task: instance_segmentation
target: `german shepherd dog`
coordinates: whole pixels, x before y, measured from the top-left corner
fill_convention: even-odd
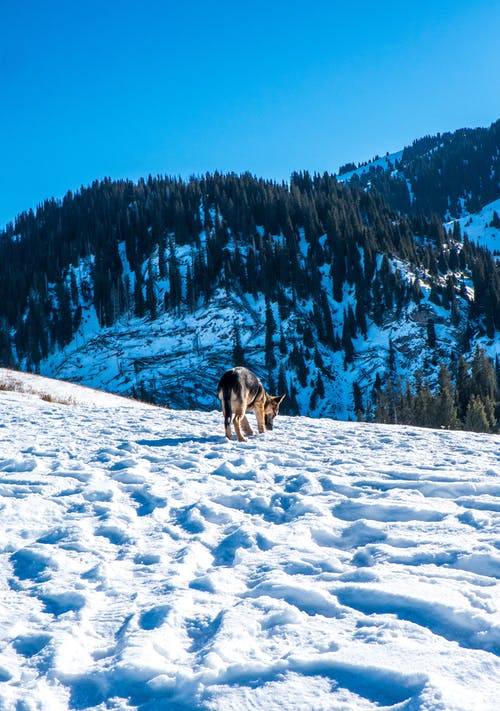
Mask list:
[[[253,410],[255,414],[259,433],[273,429],[273,419],[278,414],[280,405],[285,396],[271,396],[267,394],[261,382],[251,371],[243,367],[236,367],[223,374],[218,385],[218,396],[221,401],[224,420],[225,434],[228,439],[232,439],[231,428],[231,420],[234,412],[234,428],[239,441],[247,441],[245,436],[254,434],[245,414],[249,410]]]

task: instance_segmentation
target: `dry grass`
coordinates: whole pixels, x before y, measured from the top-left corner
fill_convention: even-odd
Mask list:
[[[13,378],[6,378],[0,381],[0,391],[13,392],[17,392],[25,394],[34,395],[47,402],[68,405],[76,405],[77,401],[71,397],[58,395],[47,391],[39,391],[20,381]]]

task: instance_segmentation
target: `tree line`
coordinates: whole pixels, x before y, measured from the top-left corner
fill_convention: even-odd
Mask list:
[[[442,361],[440,364],[436,388],[431,388],[428,381],[420,371],[412,381],[403,381],[390,371],[385,383],[379,381],[374,388],[372,395],[373,410],[363,410],[362,405],[358,412],[360,419],[370,419],[376,422],[390,424],[403,424],[434,428],[451,429],[463,429],[476,432],[494,433],[499,431],[500,423],[500,367],[498,355],[494,364],[482,348],[476,347],[472,359],[468,362],[462,354],[453,365],[454,374]]]
[[[500,119],[487,128],[465,129],[424,137],[415,141],[403,150],[401,158],[388,170],[380,166],[372,166],[361,175],[355,174],[350,181],[353,185],[377,190],[393,208],[407,214],[436,214],[443,220],[462,216],[466,212],[476,212],[483,206],[497,199],[500,195]],[[339,173],[346,172],[345,165]]]
[[[423,282],[430,288],[430,301],[445,310],[462,336],[461,349],[467,351],[472,334],[493,338],[500,327],[500,274],[491,254],[463,238],[457,225],[448,233],[439,219],[416,214],[405,216],[393,210],[379,193],[341,184],[333,175],[298,172],[286,184],[263,180],[247,174],[210,174],[188,180],[159,176],[133,182],[105,179],[19,215],[0,235],[0,363],[34,370],[49,354],[71,342],[81,323],[83,306],[93,306],[101,327],[111,326],[126,313],[153,320],[164,312],[181,315],[204,307],[220,288],[230,295],[261,297],[266,302],[264,364],[272,383],[289,387],[289,411],[294,409],[293,383],[312,385],[312,404],[321,399],[328,373],[323,361],[327,353],[341,353],[345,369],[356,359],[355,339],[366,338],[371,323],[382,328],[390,319],[398,318],[409,305],[419,306],[423,300]],[[282,324],[294,320],[294,335],[285,337]],[[429,348],[435,347],[430,326]]]

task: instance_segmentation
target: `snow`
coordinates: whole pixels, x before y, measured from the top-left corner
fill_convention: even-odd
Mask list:
[[[478,213],[468,214],[457,220],[462,233],[466,233],[469,239],[479,245],[488,249],[494,254],[500,254],[500,229],[490,225],[493,219],[494,211],[500,216],[500,199],[484,206]],[[454,219],[443,226],[448,229],[453,230]]]
[[[210,709],[289,709],[494,711],[500,694],[500,549],[500,462],[497,436],[279,416],[272,431],[241,444],[224,439],[221,412],[170,411],[37,377],[18,374],[14,390],[0,390],[0,507],[1,511],[0,708],[6,711],[78,709]]]

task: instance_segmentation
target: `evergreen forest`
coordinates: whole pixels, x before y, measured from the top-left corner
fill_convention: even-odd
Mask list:
[[[100,329],[116,328],[125,317],[153,323],[164,313],[176,318],[204,311],[218,293],[244,304],[261,300],[264,337],[261,352],[246,352],[238,323],[229,324],[233,362],[253,366],[272,388],[287,393],[285,413],[330,414],[328,382],[351,375],[350,409],[358,419],[494,432],[499,430],[499,364],[488,357],[481,344],[495,343],[500,329],[500,269],[491,252],[470,242],[457,225],[446,231],[440,217],[458,201],[463,188],[444,172],[443,154],[451,171],[458,147],[477,145],[477,161],[489,154],[489,173],[499,189],[498,155],[483,136],[465,131],[423,140],[404,150],[402,162],[407,167],[422,164],[412,177],[413,204],[397,199],[390,181],[407,185],[406,178],[381,176],[381,184],[370,190],[356,177],[346,184],[330,174],[294,173],[286,184],[260,179],[248,174],[209,174],[187,180],[159,176],[133,181],[105,179],[21,214],[0,235],[0,365],[38,372],[48,358],[73,342],[82,326],[82,314],[92,308]],[[408,374],[402,365],[403,341],[395,330],[382,368],[357,370],[359,347],[375,332],[410,318],[418,321],[432,369]],[[135,384],[129,393],[169,405],[169,396]],[[480,202],[494,197],[494,189],[483,181],[473,194]],[[445,205],[434,183],[436,176],[450,188]],[[307,407],[298,397],[298,392],[308,387]],[[334,374],[330,365],[334,356],[342,366]],[[431,159],[419,158],[422,149],[431,150]],[[491,140],[497,140],[500,123],[496,122]],[[469,165],[471,176],[477,174],[477,166]]]

